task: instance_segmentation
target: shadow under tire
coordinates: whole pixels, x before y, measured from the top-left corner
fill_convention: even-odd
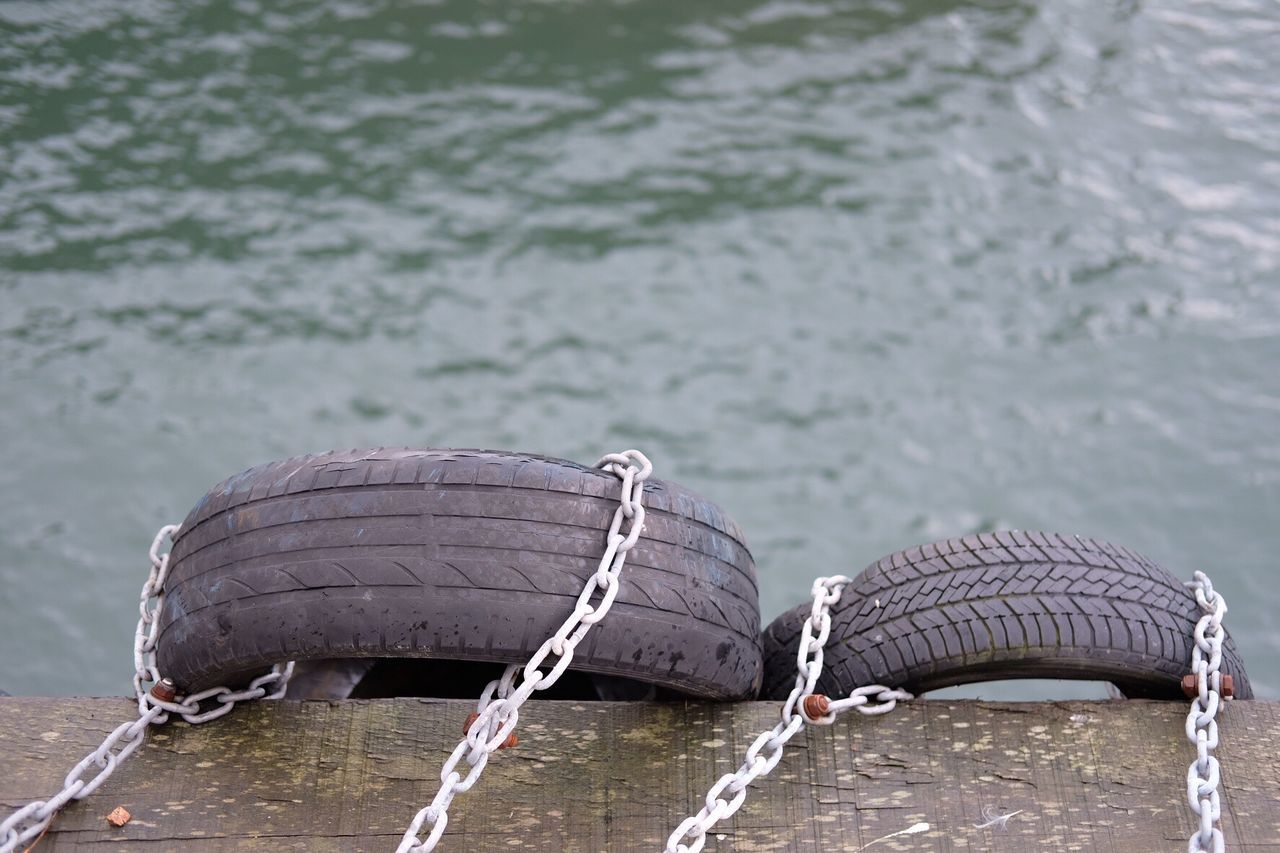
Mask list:
[[[611,474],[562,460],[504,452],[424,449],[376,449],[301,456],[253,468],[216,486],[192,509],[174,540],[158,639],[158,667],[185,691],[241,682],[281,661],[356,658],[427,658],[522,663],[565,621],[600,559],[621,483]],[[740,530],[718,507],[673,483],[650,479],[645,484],[646,525],[622,572],[622,586],[610,612],[579,645],[571,668],[658,684],[690,696],[722,700],[755,698],[762,669],[755,569]]]
[[[1201,612],[1191,592],[1168,571],[1132,550],[1093,539],[1039,532],[1002,532],[963,537],[905,550],[879,560],[856,577],[832,609],[832,626],[818,691],[840,697],[859,686],[876,683],[920,693],[949,686],[990,680],[1040,678],[1111,681],[1128,697],[1183,698],[1179,680],[1190,671],[1194,629]],[[783,699],[795,685],[798,639],[811,607],[806,603],[779,616],[763,633],[765,667],[762,698]],[[1233,642],[1227,636],[1222,649],[1222,671],[1233,676],[1235,698],[1253,698],[1248,678]]]

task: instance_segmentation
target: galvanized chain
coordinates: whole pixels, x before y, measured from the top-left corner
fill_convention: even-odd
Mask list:
[[[157,617],[163,601],[170,554],[159,553],[164,541],[177,533],[179,525],[166,525],[157,533],[149,550],[151,569],[140,595],[140,616],[135,633],[133,684],[138,704],[138,718],[121,724],[108,735],[99,747],[84,758],[65,777],[62,790],[51,798],[27,804],[0,823],[0,853],[12,853],[44,832],[56,813],[70,801],[84,799],[100,787],[121,763],[142,745],[147,727],[166,723],[173,712],[194,725],[228,714],[237,702],[261,698],[276,699],[284,695],[294,663],[274,666],[271,672],[252,681],[246,689],[234,691],[226,687],[217,687],[186,696],[178,695],[171,681],[162,678],[156,666]],[[200,703],[215,698],[219,704],[207,711],[201,712]],[[88,781],[83,777],[93,766],[99,769]],[[153,681],[157,686],[150,691],[143,685]]]
[[[1187,797],[1190,808],[1199,819],[1199,828],[1189,837],[1188,853],[1223,853],[1225,847],[1223,833],[1216,825],[1220,818],[1220,765],[1212,751],[1218,746],[1219,738],[1216,715],[1224,699],[1224,676],[1220,669],[1222,647],[1225,637],[1221,622],[1227,611],[1225,599],[1214,590],[1212,583],[1204,572],[1196,571],[1192,582],[1187,583],[1203,613],[1193,632],[1192,669],[1196,690],[1186,722],[1186,735],[1197,751],[1197,757],[1188,768],[1186,784]]]
[[[492,753],[514,743],[520,707],[535,692],[552,686],[569,666],[580,641],[607,614],[617,595],[626,555],[637,543],[644,526],[643,485],[653,466],[638,450],[604,456],[595,466],[622,479],[621,497],[607,534],[605,552],[568,618],[523,667],[509,665],[501,678],[488,684],[466,726],[466,735],[446,760],[440,775],[442,786],[430,804],[418,812],[399,845],[398,853],[434,850],[448,823],[447,809],[454,797],[474,786]],[[143,742],[147,727],[168,722],[171,712],[196,725],[227,714],[238,702],[283,697],[295,664],[278,665],[237,692],[223,685],[186,696],[178,695],[172,682],[162,677],[155,662],[159,617],[170,556],[159,552],[165,538],[174,537],[180,526],[168,525],[159,530],[149,550],[151,569],[140,595],[140,618],[135,632],[133,681],[139,717],[118,726],[65,776],[63,789],[49,799],[31,802],[0,822],[0,853],[11,853],[41,835],[61,808],[96,791]],[[831,631],[830,610],[851,580],[840,575],[815,579],[810,617],[804,621],[797,653],[797,680],[781,711],[781,722],[755,739],[737,771],[721,777],[708,791],[703,809],[679,824],[666,843],[665,853],[699,853],[712,826],[737,812],[745,801],[747,786],[776,768],[790,739],[806,724],[830,726],[841,712],[854,709],[868,716],[887,713],[912,694],[877,684],[857,688],[837,701],[814,692],[823,669],[824,648]],[[1218,745],[1217,711],[1231,694],[1221,670],[1222,622],[1228,607],[1206,574],[1198,570],[1188,585],[1203,613],[1193,632],[1192,673],[1196,690],[1186,722],[1186,735],[1198,752],[1187,773],[1187,799],[1201,824],[1188,840],[1188,853],[1223,853],[1225,846],[1220,821],[1220,765],[1212,752]],[[456,768],[464,757],[471,767],[464,778]],[[546,675],[539,669],[553,654],[557,659]],[[425,822],[432,827],[425,842],[417,837]],[[200,703],[213,699],[219,704],[203,712]],[[95,766],[99,770],[88,780],[83,777]]]
[[[831,725],[839,713],[854,708],[865,715],[879,715],[893,710],[898,701],[914,698],[908,692],[879,685],[869,685],[857,688],[846,698],[834,701],[814,692],[823,668],[824,647],[831,631],[830,608],[837,603],[850,580],[847,576],[817,577],[812,588],[813,602],[810,617],[805,620],[797,653],[797,679],[794,687],[781,709],[781,721],[771,730],[761,733],[747,750],[744,761],[737,771],[723,776],[708,790],[702,810],[679,824],[667,841],[664,853],[696,853],[704,848],[708,831],[719,821],[734,814],[745,801],[747,786],[756,779],[771,772],[781,759],[786,743],[806,724]]]
[[[652,472],[652,463],[636,449],[605,456],[594,466],[617,476],[622,482],[620,501],[607,534],[605,550],[597,569],[586,584],[572,613],[524,666],[509,665],[500,679],[489,683],[480,697],[476,711],[467,722],[466,735],[447,759],[440,774],[441,786],[431,803],[416,814],[398,847],[398,853],[415,853],[433,850],[446,830],[449,806],[456,795],[467,791],[475,784],[493,752],[514,743],[520,707],[535,692],[552,686],[572,662],[576,648],[594,624],[604,619],[618,594],[621,573],[627,554],[639,539],[644,523],[643,484]],[[546,674],[540,668],[553,654],[557,658]],[[456,768],[465,757],[469,767],[465,777]],[[425,822],[431,828],[424,842],[418,839]]]

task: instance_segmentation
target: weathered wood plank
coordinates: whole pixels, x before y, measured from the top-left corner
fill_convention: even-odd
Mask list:
[[[927,701],[906,704],[883,718],[847,715],[831,728],[800,733],[773,775],[755,784],[745,806],[708,846],[708,850],[1082,850],[1182,850],[1193,825],[1184,798],[1185,768],[1193,753],[1183,737],[1184,707],[1179,703],[1142,702],[1009,704]],[[62,851],[111,840],[116,850],[392,850],[410,817],[434,795],[440,764],[458,738],[469,704],[426,700],[255,703],[200,728],[178,723],[163,728],[92,797],[65,810],[37,849]],[[756,733],[776,721],[775,704],[710,705],[532,702],[522,711],[519,748],[497,754],[476,789],[455,801],[443,850],[528,848],[576,851],[659,849],[673,826],[697,806],[711,781],[734,768]],[[0,737],[5,756],[0,802],[7,810],[55,791],[67,769],[131,712],[131,703],[121,699],[0,698]],[[1280,851],[1280,703],[1236,702],[1226,707],[1222,727],[1225,833],[1232,851]],[[985,807],[1016,814],[1004,829],[978,829]],[[103,819],[118,804],[133,812],[133,822],[116,830]],[[929,832],[877,841],[923,820]]]

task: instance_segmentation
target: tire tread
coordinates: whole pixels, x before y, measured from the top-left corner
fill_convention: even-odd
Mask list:
[[[840,696],[861,684],[882,683],[921,692],[949,685],[996,678],[1039,677],[1095,678],[1114,681],[1130,695],[1180,697],[1179,679],[1190,669],[1192,629],[1200,613],[1192,595],[1169,572],[1133,550],[1094,539],[1050,533],[1003,531],[952,539],[900,551],[876,561],[853,580],[832,612],[832,634],[825,653],[827,666],[819,688]],[[766,628],[762,640],[766,662],[762,696],[781,699],[794,685],[796,648],[810,607],[806,603],[783,614]],[[1223,671],[1233,674],[1237,698],[1253,695],[1238,652],[1229,636],[1223,648]]]
[[[313,454],[269,463],[229,478],[210,491],[189,513],[175,540],[160,633],[161,667],[191,689],[224,682],[285,657],[442,656],[511,662],[527,659],[572,609],[587,577],[594,572],[618,489],[614,475],[561,460],[495,451],[380,449]],[[756,575],[740,529],[720,508],[674,484],[650,479],[645,488],[646,530],[629,560],[614,610],[580,648],[574,667],[659,683],[696,696],[727,699],[754,697],[761,673]]]

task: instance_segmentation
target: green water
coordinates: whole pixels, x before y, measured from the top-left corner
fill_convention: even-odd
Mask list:
[[[1228,621],[1260,695],[1280,698],[1280,442],[1280,12],[1272,3],[376,3],[128,2],[0,4],[0,687],[14,693],[103,694],[127,691],[136,600],[152,531],[182,516],[210,484],[252,464],[305,451],[390,444],[499,447],[592,461],[603,451],[638,445],[669,476],[721,502],[747,529],[759,566],[764,617],[802,600],[814,574],[857,570],[884,553],[928,540],[1003,527],[1089,533],[1142,549],[1181,576],[1208,569],[1232,604]]]

